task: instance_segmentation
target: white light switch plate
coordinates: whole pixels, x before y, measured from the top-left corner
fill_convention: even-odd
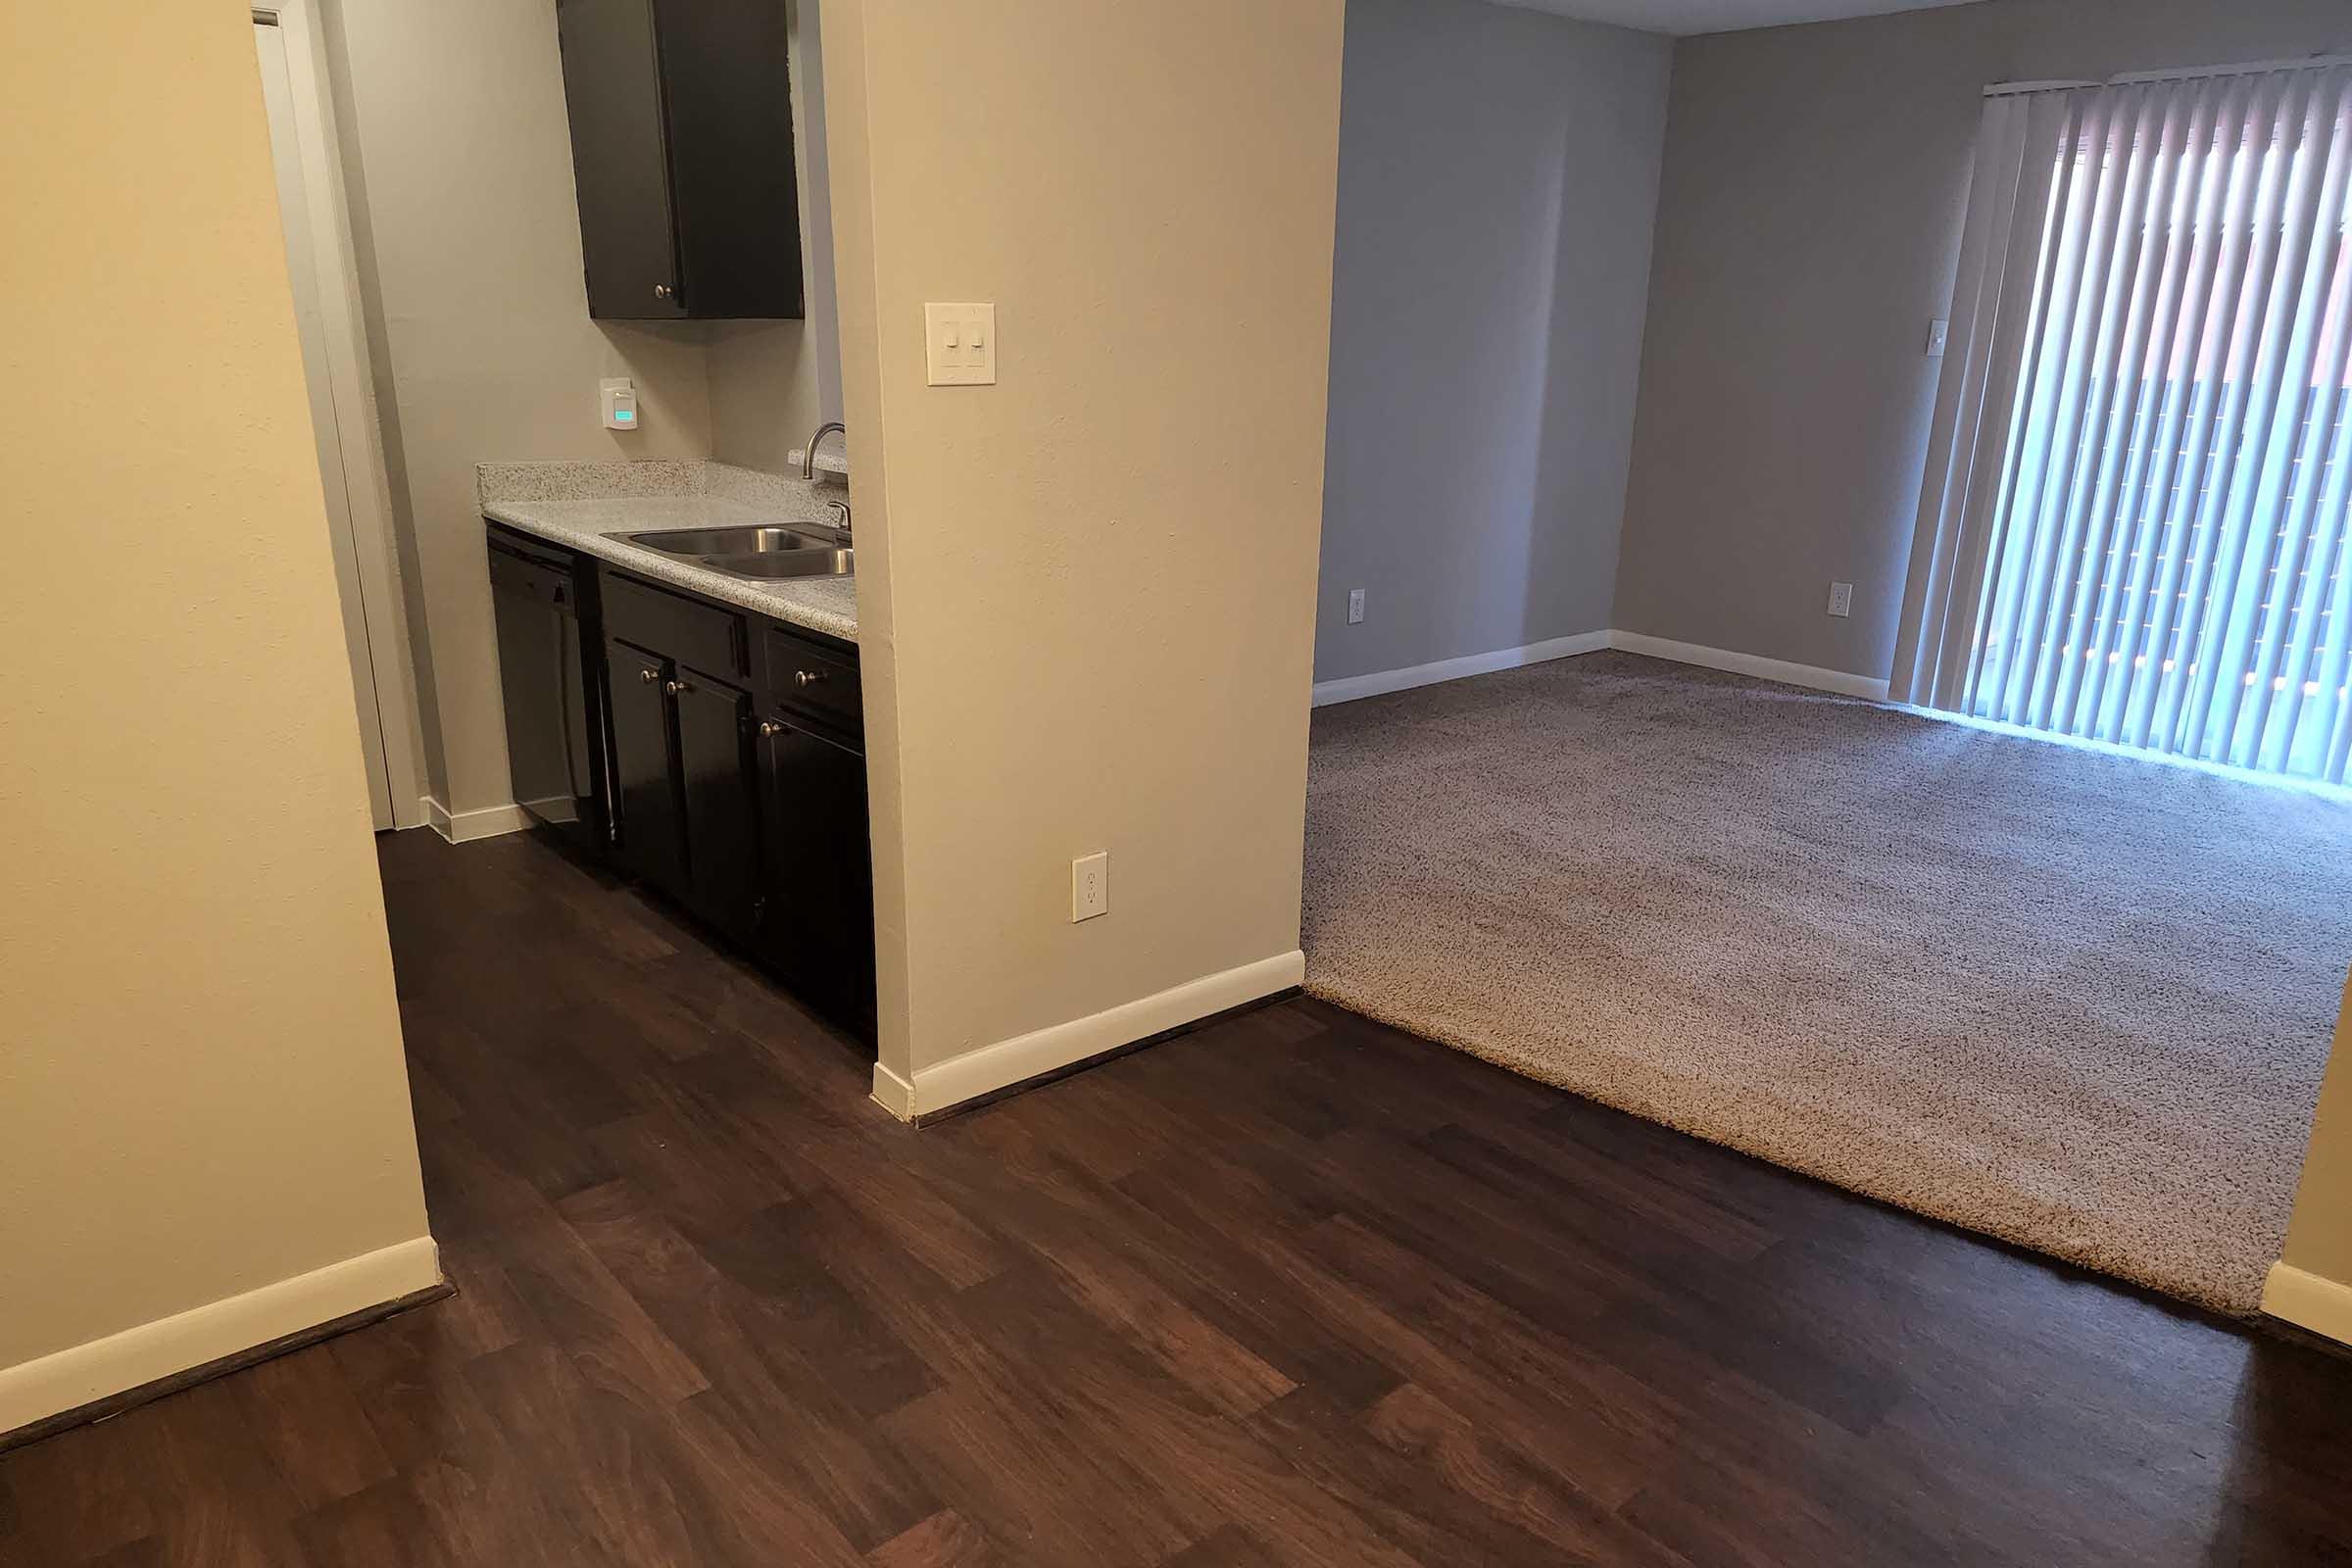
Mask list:
[[[997,381],[995,357],[996,339],[994,303],[925,303],[928,382],[929,386],[993,384]]]
[[[1936,318],[1931,321],[1926,350],[1927,356],[1933,358],[1944,356],[1947,347],[1949,322],[1947,318]]]

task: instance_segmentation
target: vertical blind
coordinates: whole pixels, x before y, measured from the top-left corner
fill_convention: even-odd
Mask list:
[[[2341,784],[2352,749],[2352,610],[2347,532],[2352,506],[2352,63],[2020,92],[1987,98],[1891,691],[1899,700],[2057,733]]]

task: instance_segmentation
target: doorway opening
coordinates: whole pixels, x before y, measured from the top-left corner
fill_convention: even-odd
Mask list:
[[[422,825],[421,734],[408,676],[408,649],[381,456],[376,449],[364,337],[357,313],[357,275],[334,147],[320,41],[310,0],[289,0],[288,4],[252,10],[252,23],[329,537],[351,668],[358,732],[364,754],[373,826],[379,831]]]

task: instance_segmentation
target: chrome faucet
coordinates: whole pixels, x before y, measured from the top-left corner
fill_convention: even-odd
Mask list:
[[[839,421],[829,421],[820,425],[808,440],[804,451],[804,462],[801,478],[813,481],[815,474],[815,462],[818,445],[827,434],[839,432],[846,436],[846,425]]]
[[[835,499],[825,502],[828,513],[833,514],[831,520],[837,536],[836,544],[848,544],[852,537],[852,517],[851,505],[845,500]]]

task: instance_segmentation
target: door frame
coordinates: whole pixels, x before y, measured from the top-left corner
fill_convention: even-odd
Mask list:
[[[417,703],[388,473],[381,441],[373,373],[361,309],[362,295],[330,92],[325,45],[316,0],[273,0],[251,8],[255,24],[274,16],[285,48],[301,174],[309,210],[331,395],[342,463],[395,830],[423,826],[428,818],[421,713]]]

